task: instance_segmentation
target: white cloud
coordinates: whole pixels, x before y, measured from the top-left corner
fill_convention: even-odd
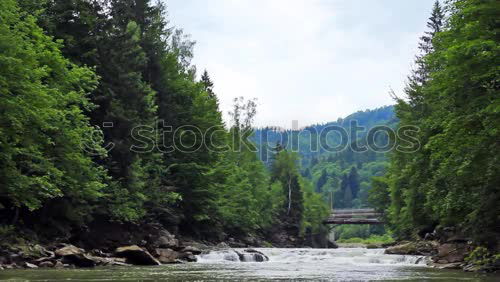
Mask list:
[[[365,0],[327,1],[253,0],[237,1],[225,0],[172,0],[167,3],[172,24],[185,29],[196,41],[194,62],[200,70],[207,69],[214,80],[215,90],[219,97],[224,115],[231,107],[232,99],[237,96],[258,97],[259,103],[256,125],[277,125],[291,127],[291,120],[298,120],[300,125],[332,121],[355,111],[390,104],[389,90],[401,91],[417,46],[418,36],[423,29],[433,1]]]

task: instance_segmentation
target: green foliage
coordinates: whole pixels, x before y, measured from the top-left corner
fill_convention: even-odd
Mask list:
[[[389,234],[386,234],[382,235],[371,235],[367,238],[352,237],[347,239],[342,238],[336,241],[339,243],[350,243],[371,244],[387,244],[395,242],[395,241]]]
[[[420,141],[421,149],[413,153],[395,152],[391,158],[391,166],[385,182],[389,185],[390,197],[389,215],[395,235],[401,238],[410,237],[421,230],[438,225],[454,226],[472,236],[477,243],[494,244],[499,233],[498,226],[500,210],[499,201],[500,174],[499,159],[500,119],[498,87],[498,55],[499,49],[496,20],[499,8],[495,1],[459,0],[450,2],[446,8],[450,13],[448,18],[444,19],[443,10],[437,1],[428,24],[429,29],[421,46],[422,55],[417,58],[418,69],[411,75],[406,92],[407,100],[399,99],[396,109],[400,122],[400,127],[408,125],[417,126],[420,130],[413,135]]]
[[[307,230],[309,230],[314,234],[322,234],[327,235],[329,228],[321,222],[330,215],[330,210],[327,205],[323,200],[321,195],[314,192],[312,185],[307,179],[301,179],[301,186],[304,192],[303,194],[304,198],[304,209],[301,228],[301,232],[303,233]]]
[[[364,224],[362,225],[342,225],[335,228],[335,233],[337,237],[341,239],[358,238],[362,238],[366,239],[372,235],[381,235],[385,234],[385,230],[384,230],[383,226],[377,225],[370,225]]]
[[[94,108],[86,96],[96,87],[97,78],[91,69],[74,65],[62,56],[60,51],[61,45],[55,42],[38,27],[34,17],[21,10],[13,0],[0,2],[0,152],[0,197],[8,201],[7,205],[19,208],[25,207],[32,211],[40,208],[51,199],[62,197],[78,199],[74,203],[76,207],[92,209],[88,202],[100,198],[105,187],[105,171],[93,162],[88,152],[104,155],[99,140],[93,140],[92,137],[99,136],[99,132],[89,124],[89,119],[83,113]]]
[[[469,264],[480,266],[490,264],[500,263],[500,254],[493,255],[489,252],[487,248],[483,247],[477,247],[465,258],[465,262]]]

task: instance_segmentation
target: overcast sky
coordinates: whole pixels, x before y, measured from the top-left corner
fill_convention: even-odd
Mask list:
[[[398,95],[401,91],[415,55],[419,36],[424,30],[434,0],[285,0],[166,0],[171,24],[182,29],[196,41],[193,62],[200,73],[206,68],[215,84],[215,90],[220,100],[221,108],[226,118],[234,97],[258,98],[257,126],[272,125],[290,128],[293,120],[298,120],[300,127],[310,124],[333,121],[356,111],[392,104],[389,92],[392,88]]]

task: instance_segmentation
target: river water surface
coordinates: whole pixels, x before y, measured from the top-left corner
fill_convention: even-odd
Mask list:
[[[249,280],[268,281],[272,280],[350,281],[394,280],[399,281],[500,281],[500,277],[489,275],[450,270],[440,270],[427,267],[423,258],[418,256],[385,255],[383,249],[348,248],[330,249],[303,249],[257,248],[269,257],[269,262],[240,262],[237,253],[231,250],[214,251],[198,256],[198,262],[194,263],[167,265],[152,267],[99,267],[91,269],[60,269],[8,270],[0,271],[0,280],[31,281],[164,281],[220,281]]]

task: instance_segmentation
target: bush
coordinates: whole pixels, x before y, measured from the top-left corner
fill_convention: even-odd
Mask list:
[[[465,261],[469,264],[476,265],[480,266],[490,264],[495,264],[500,262],[500,254],[493,255],[489,252],[487,248],[483,247],[476,247],[465,259]]]
[[[357,243],[373,245],[390,243],[394,242],[394,240],[389,234],[385,234],[383,235],[372,235],[369,237],[365,239],[356,237],[347,239],[340,239],[336,242],[341,243]]]

